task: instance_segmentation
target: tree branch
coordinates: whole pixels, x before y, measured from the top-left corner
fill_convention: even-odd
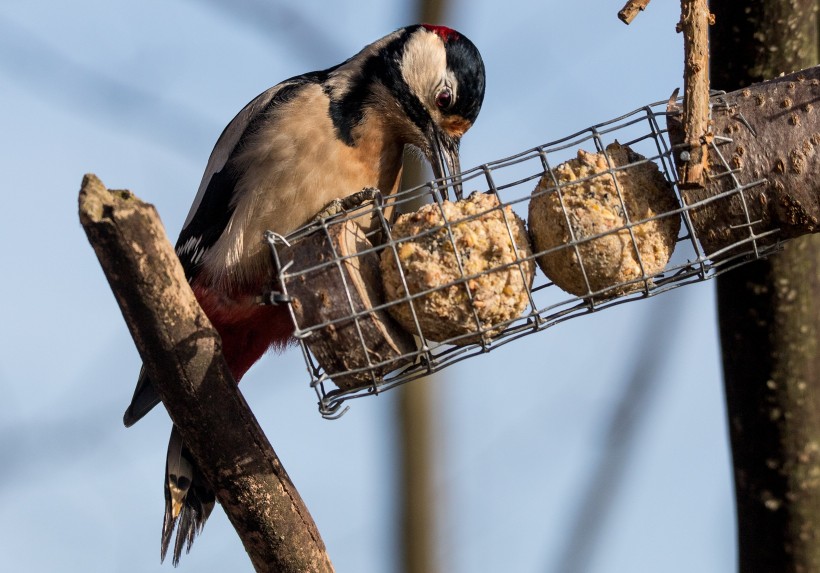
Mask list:
[[[685,57],[684,68],[684,90],[683,115],[685,126],[686,142],[688,146],[689,159],[682,163],[681,184],[688,187],[695,187],[703,185],[703,175],[707,160],[707,145],[711,136],[709,125],[709,100],[710,94],[709,77],[708,29],[711,19],[707,0],[681,0],[682,14],[678,29],[683,32]]]
[[[195,299],[154,207],[139,200],[128,191],[110,191],[93,175],[85,175],[79,197],[80,220],[97,255],[148,371],[169,413],[240,536],[257,572],[300,573],[305,571],[327,573],[334,571],[312,518],[237,387],[221,353],[221,340]]]
[[[721,96],[711,110],[714,135],[727,139],[718,141],[709,151],[705,187],[684,189],[683,195],[687,205],[703,202],[691,212],[692,221],[707,255],[750,238],[752,231],[756,236],[779,228],[777,234],[756,239],[761,245],[820,231],[820,192],[816,175],[820,172],[820,134],[817,130],[820,93],[820,67],[814,67]],[[685,150],[687,143],[680,116],[670,115],[668,119],[671,143],[678,150]],[[734,177],[746,185],[761,180],[760,184],[732,193],[737,187]],[[733,174],[728,173],[722,158],[728,162]]]
[[[645,10],[650,1],[651,0],[628,0],[624,7],[618,12],[618,18],[626,24],[629,25],[640,12]]]

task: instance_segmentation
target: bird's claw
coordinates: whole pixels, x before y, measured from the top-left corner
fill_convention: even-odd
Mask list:
[[[325,206],[313,219],[313,223],[320,223],[324,220],[335,216],[361,207],[370,202],[374,202],[382,195],[378,188],[369,187],[345,197],[335,199]]]

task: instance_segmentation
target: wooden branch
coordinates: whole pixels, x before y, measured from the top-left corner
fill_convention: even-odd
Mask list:
[[[618,18],[626,24],[629,25],[641,11],[645,10],[650,1],[651,0],[629,0],[623,8],[618,13]]]
[[[139,200],[128,191],[109,191],[94,175],[85,175],[79,197],[80,220],[99,259],[150,376],[185,441],[240,536],[256,571],[286,573],[316,572],[327,573],[334,571],[312,518],[237,387],[221,353],[221,341],[195,299],[154,207]]]
[[[678,28],[684,35],[684,99],[683,104],[684,128],[689,156],[683,164],[681,182],[682,186],[698,186],[703,184],[703,172],[706,167],[707,145],[710,137],[709,120],[709,98],[710,94],[709,81],[708,29],[711,19],[707,0],[681,0],[682,16]]]
[[[820,66],[762,83],[713,99],[712,120],[717,145],[709,150],[705,187],[683,189],[684,201],[689,205],[712,198],[736,188],[735,178],[740,184],[762,183],[704,204],[691,210],[692,222],[707,255],[749,238],[751,231],[758,235],[771,230],[780,229],[775,235],[758,239],[758,245],[769,245],[777,241],[820,231],[820,180],[816,177],[820,170],[820,137],[818,111],[820,103]],[[673,113],[668,118],[669,133],[676,157],[688,147],[681,117]],[[726,159],[733,174],[723,166],[721,157]]]
[[[283,248],[280,256],[283,265],[287,265],[288,273],[283,281],[291,300],[297,327],[306,328],[327,324],[307,336],[306,343],[318,362],[339,388],[347,390],[372,385],[373,375],[379,378],[411,360],[398,360],[401,355],[410,355],[416,348],[413,337],[400,327],[385,309],[372,311],[384,303],[379,266],[379,255],[372,251],[372,245],[356,222],[351,220],[328,227],[326,232],[314,233],[296,243],[292,248]],[[361,369],[382,361],[390,361],[388,366],[371,368],[362,372],[341,374],[351,370]],[[342,257],[338,265],[320,266]],[[357,313],[365,313],[356,320],[348,318]]]

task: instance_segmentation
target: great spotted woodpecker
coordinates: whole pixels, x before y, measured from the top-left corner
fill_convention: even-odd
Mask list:
[[[237,382],[268,349],[286,346],[293,330],[285,307],[258,304],[259,296],[271,282],[271,264],[264,237],[266,229],[284,235],[309,222],[327,204],[369,187],[394,193],[400,181],[403,147],[408,144],[417,147],[431,162],[436,178],[459,172],[459,139],[475,121],[483,101],[485,80],[483,60],[475,46],[464,35],[444,26],[416,25],[402,28],[362,49],[357,55],[330,69],[298,75],[267,90],[247,104],[223,131],[212,152],[195,199],[175,247],[198,302],[222,338],[222,352]],[[215,497],[174,428],[169,442],[165,484],[165,509],[160,557],[164,560],[175,526],[177,531],[172,562],[177,565],[184,545],[188,549],[214,506]],[[160,401],[147,375],[142,371],[131,403],[124,415],[125,426],[131,426]]]

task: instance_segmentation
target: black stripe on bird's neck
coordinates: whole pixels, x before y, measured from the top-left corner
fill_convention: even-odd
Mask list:
[[[401,106],[406,116],[422,130],[430,123],[431,117],[420,101],[411,91],[401,74],[401,60],[408,39],[419,26],[405,28],[403,34],[398,36],[381,48],[379,52],[368,57],[362,64],[359,72],[351,84],[341,97],[334,97],[331,88],[326,86],[325,91],[331,100],[329,111],[331,119],[339,137],[345,144],[352,147],[356,144],[353,134],[353,129],[363,121],[366,109],[377,104],[378,100],[374,94],[376,86],[381,83]]]

